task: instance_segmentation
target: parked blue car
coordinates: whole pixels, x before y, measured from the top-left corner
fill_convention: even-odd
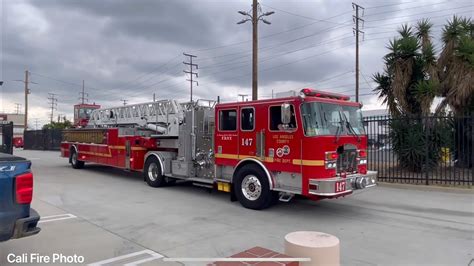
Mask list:
[[[33,192],[33,175],[31,171],[31,162],[23,158],[7,154],[0,153],[0,241],[25,237],[37,234],[41,230],[37,226],[40,217],[35,210],[30,208],[30,204],[32,200]]]

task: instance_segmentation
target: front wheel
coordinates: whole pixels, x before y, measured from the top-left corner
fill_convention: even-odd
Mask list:
[[[162,186],[166,185],[166,178],[163,176],[161,167],[158,159],[154,156],[150,156],[146,161],[145,166],[143,172],[144,178],[148,185],[152,187],[162,187]]]
[[[265,174],[261,168],[255,165],[246,165],[241,168],[236,174],[236,178],[234,184],[234,192],[237,198],[243,207],[251,209],[258,210],[264,209],[269,207],[273,201],[274,195],[270,189],[270,185],[267,178]]]
[[[72,149],[71,152],[70,162],[71,164],[74,169],[82,169],[84,166],[85,162],[83,161],[78,160],[78,154],[76,150],[74,149]]]

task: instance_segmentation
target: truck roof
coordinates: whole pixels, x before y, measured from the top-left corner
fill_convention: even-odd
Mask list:
[[[321,102],[330,103],[348,106],[357,106],[361,105],[357,102],[327,98],[312,96],[307,96],[303,98],[299,96],[292,96],[290,97],[276,98],[260,100],[255,101],[235,102],[231,102],[221,103],[216,105],[217,108],[236,106],[243,106],[261,104],[265,104],[278,103],[286,101],[293,102]]]

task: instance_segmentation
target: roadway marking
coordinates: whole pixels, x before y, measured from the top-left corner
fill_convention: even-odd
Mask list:
[[[49,216],[41,217],[40,221],[37,223],[44,223],[56,221],[71,219],[77,218],[77,216],[70,214],[61,214],[57,215],[53,215]]]
[[[125,264],[123,265],[126,266],[134,266],[150,261],[158,259],[165,257],[164,256],[151,250],[144,250],[136,252],[127,254],[111,258],[96,262],[87,265],[92,266],[99,266],[112,263],[113,262],[130,259],[130,258],[137,257],[138,260],[132,261]],[[144,258],[143,259],[143,255],[148,255],[151,257]],[[117,263],[112,264],[117,266]]]

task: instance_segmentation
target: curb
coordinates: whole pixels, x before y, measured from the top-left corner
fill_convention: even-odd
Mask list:
[[[408,189],[426,191],[431,191],[444,192],[453,193],[470,194],[474,194],[474,188],[466,188],[452,187],[448,187],[432,185],[420,185],[408,184],[390,183],[377,181],[377,185],[383,187],[395,188],[404,189]]]

